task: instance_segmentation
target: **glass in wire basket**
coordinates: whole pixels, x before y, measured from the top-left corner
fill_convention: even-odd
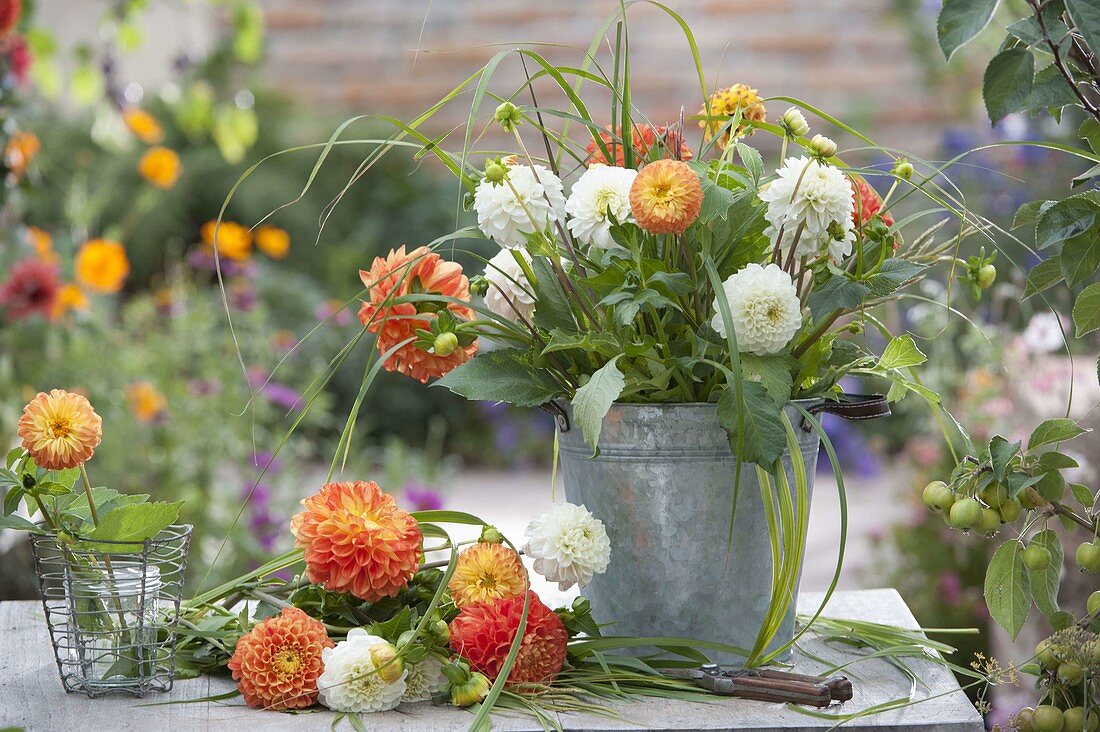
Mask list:
[[[32,546],[42,601],[62,683],[67,692],[81,692],[93,698],[113,691],[142,696],[151,691],[169,691],[174,680],[175,632],[182,595],[183,581],[192,527],[188,525],[172,525],[153,538],[140,543],[98,541],[87,546],[59,541],[56,534],[32,535]]]

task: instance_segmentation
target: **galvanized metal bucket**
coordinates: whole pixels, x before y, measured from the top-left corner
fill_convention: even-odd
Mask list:
[[[605,574],[597,575],[581,593],[592,602],[593,615],[599,623],[611,623],[605,634],[653,637],[683,637],[723,643],[741,648],[752,648],[768,607],[771,590],[770,540],[755,469],[750,464],[742,466],[731,546],[727,540],[735,486],[735,460],[713,403],[685,404],[614,404],[604,422],[596,458],[573,423],[568,404],[559,419],[560,458],[567,500],[583,505],[605,524],[611,546],[611,563]],[[819,449],[817,432],[796,429],[811,488]],[[781,646],[794,636],[794,602],[768,651]],[[712,651],[707,653],[717,663],[737,665],[745,660],[739,655]],[[803,421],[800,413],[790,404],[785,409],[796,428]],[[793,473],[788,453],[781,458],[790,479]]]

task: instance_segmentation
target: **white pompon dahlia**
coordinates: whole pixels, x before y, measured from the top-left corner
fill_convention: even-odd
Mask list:
[[[801,306],[796,290],[789,274],[774,263],[764,267],[754,262],[724,280],[723,290],[730,309],[739,351],[760,355],[776,353],[788,344],[802,324]],[[716,300],[714,306],[715,314],[711,322],[713,329],[726,338],[725,324]]]
[[[603,523],[592,515],[585,507],[563,502],[554,504],[549,510],[531,521],[526,530],[524,552],[534,559],[534,570],[551,582],[557,582],[559,589],[564,591],[576,584],[583,588],[594,576],[606,571],[610,557],[610,543]]]
[[[621,223],[632,220],[629,196],[631,187],[638,173],[632,169],[597,164],[588,168],[574,184],[564,209],[569,216],[568,226],[573,235],[582,243],[603,248],[617,246],[610,235],[611,217]]]
[[[408,674],[405,680],[406,690],[402,698],[402,702],[418,702],[430,700],[433,695],[447,688],[448,682],[442,670],[444,665],[438,658],[429,654],[422,662],[408,665]]]
[[[484,276],[488,283],[488,288],[484,297],[486,307],[496,315],[518,323],[520,314],[530,323],[535,307],[535,299],[530,285],[514,254],[518,253],[529,264],[531,259],[523,249],[504,249],[495,255],[487,264]]]
[[[369,634],[361,628],[355,628],[349,632],[346,640],[322,652],[324,671],[318,679],[319,700],[325,706],[334,711],[353,713],[374,712],[391,710],[399,704],[406,691],[407,669],[402,669],[396,680],[390,681],[383,677],[394,675],[386,672],[393,664],[387,666],[377,658],[394,649],[392,645],[380,637]]]
[[[842,171],[834,166],[821,163],[806,156],[788,158],[777,172],[778,177],[759,193],[759,197],[768,204],[765,216],[769,224],[765,232],[774,242],[782,229],[783,234],[782,249],[788,249],[800,227],[803,229],[798,241],[796,254],[815,256],[826,253],[838,260],[850,255],[855,237],[853,225],[854,195],[852,185]]]
[[[564,222],[565,199],[561,180],[544,166],[508,165],[507,180],[497,183],[482,179],[475,192],[474,203],[479,227],[485,235],[493,239],[501,246],[507,248],[524,247],[527,242],[526,235],[545,230],[550,224]]]

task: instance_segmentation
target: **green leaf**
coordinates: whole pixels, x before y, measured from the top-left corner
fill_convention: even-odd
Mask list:
[[[1066,0],[1065,5],[1070,18],[1085,39],[1086,43],[1094,53],[1100,52],[1100,6],[1093,0]]]
[[[1075,335],[1079,338],[1100,328],[1100,283],[1095,283],[1085,288],[1078,296],[1073,306],[1072,314],[1075,327]]]
[[[536,297],[536,304],[534,316],[535,324],[546,329],[561,328],[568,331],[576,331],[577,327],[572,312],[569,300],[548,259],[542,256],[532,257],[532,268],[537,281],[533,286]]]
[[[24,531],[28,531],[34,533],[44,533],[40,528],[33,523],[17,515],[13,514],[9,515],[0,516],[0,529],[10,529]]]
[[[937,21],[937,36],[940,47],[949,62],[956,51],[983,30],[989,22],[998,4],[998,0],[944,0]]]
[[[863,281],[869,290],[871,295],[875,297],[885,297],[898,289],[905,283],[917,276],[926,269],[926,266],[903,260],[891,258],[884,261],[878,271]]]
[[[15,447],[8,452],[5,464],[6,468],[11,469],[17,460],[21,458],[24,453],[23,447]]]
[[[1053,255],[1032,267],[1028,274],[1023,298],[1027,298],[1044,291],[1064,281],[1062,272],[1060,255]]]
[[[1019,452],[1021,445],[1019,441],[1010,444],[1005,438],[999,435],[995,435],[991,440],[989,446],[991,461],[993,472],[998,481],[1004,482],[1007,468],[1010,462]]]
[[[1032,90],[1025,104],[1027,110],[1059,109],[1077,102],[1077,97],[1056,66],[1052,64],[1040,70],[1036,73]]]
[[[154,537],[177,520],[183,501],[171,503],[166,502],[136,503],[127,505],[112,511],[101,519],[98,527],[84,537],[97,551],[116,552],[134,551],[143,541]],[[125,545],[109,544],[96,544],[97,541],[125,542],[134,542],[134,548]]]
[[[918,348],[910,335],[908,333],[890,340],[878,362],[878,368],[887,370],[911,367],[924,363],[928,358]]]
[[[1036,229],[1036,248],[1042,249],[1078,236],[1088,231],[1096,221],[1100,206],[1090,199],[1082,196],[1075,196],[1058,202],[1041,214]]]
[[[1032,225],[1036,224],[1043,213],[1057,202],[1053,201],[1041,200],[1036,200],[1021,205],[1016,211],[1011,228],[1014,229],[1027,225]]]
[[[617,366],[617,362],[620,356],[616,356],[593,374],[587,383],[578,388],[572,401],[574,422],[581,430],[586,442],[594,451],[598,451],[598,443],[603,421],[611,406],[620,395],[625,387],[625,378]]]
[[[791,399],[793,387],[793,372],[798,366],[798,361],[788,355],[760,356],[743,352],[740,357],[743,376],[745,380],[761,382],[769,394],[778,404],[784,404]]]
[[[1060,256],[1061,270],[1069,286],[1074,287],[1090,277],[1100,266],[1100,241],[1097,237],[1095,228],[1086,233],[1066,241]]]
[[[502,401],[525,407],[541,405],[562,394],[562,389],[546,371],[535,367],[523,360],[523,351],[516,349],[503,349],[483,353],[453,370],[432,384],[446,388],[466,399],[497,402]]]
[[[1010,540],[1001,545],[995,553],[987,569],[984,585],[984,595],[991,617],[1008,632],[1014,641],[1029,614],[1031,602],[1031,588],[1025,565],[1022,558],[1023,547],[1018,541]]]
[[[992,59],[987,67],[983,80],[983,97],[990,120],[994,124],[1010,114],[1024,109],[1033,87],[1035,59],[1030,50],[1018,47],[1000,52]]]
[[[1088,143],[1090,149],[1095,153],[1100,151],[1100,121],[1088,116],[1081,124],[1078,129],[1077,133],[1080,138]]]
[[[5,494],[3,502],[3,515],[8,515],[13,514],[18,507],[18,505],[24,494],[25,490],[22,485],[17,484],[13,487]]]
[[[1038,464],[1041,471],[1057,471],[1077,468],[1080,467],[1078,461],[1071,457],[1062,453],[1051,450],[1040,455]]]
[[[1076,501],[1083,507],[1090,510],[1094,502],[1095,498],[1089,488],[1081,484],[1075,483],[1070,483],[1069,487]]]
[[[1065,441],[1090,431],[1080,427],[1073,420],[1066,418],[1057,418],[1047,420],[1039,424],[1032,433],[1028,442],[1028,451],[1032,450],[1043,445]]]
[[[850,309],[858,307],[870,293],[870,289],[862,283],[854,281],[845,276],[834,275],[821,287],[811,292],[807,302],[814,320],[819,322],[837,310],[844,309]]]
[[[780,417],[781,407],[768,393],[763,384],[752,381],[742,381],[745,412],[740,416],[735,391],[729,387],[723,391],[717,403],[719,421],[730,437],[731,449],[736,450],[738,442],[737,435],[739,424],[743,430],[741,459],[770,469],[786,447],[786,433]]]
[[[1035,603],[1040,612],[1048,618],[1060,611],[1057,600],[1059,585],[1059,580],[1064,558],[1062,545],[1056,533],[1050,529],[1038,532],[1029,542],[1044,547],[1050,551],[1052,560],[1046,569],[1037,571],[1028,569],[1029,581]]]

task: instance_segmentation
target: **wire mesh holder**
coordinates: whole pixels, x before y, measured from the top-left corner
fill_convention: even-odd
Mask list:
[[[153,538],[140,542],[63,540],[53,533],[32,535],[32,548],[40,594],[62,684],[66,692],[79,692],[94,698],[114,691],[141,697],[152,691],[170,691],[175,670],[175,638],[192,526],[172,525]]]

